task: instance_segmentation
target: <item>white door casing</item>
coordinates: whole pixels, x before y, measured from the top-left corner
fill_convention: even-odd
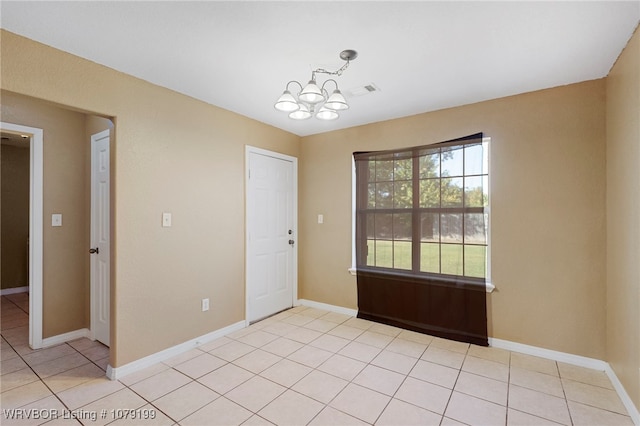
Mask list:
[[[246,236],[247,257],[246,272],[246,319],[248,323],[258,320],[293,306],[297,295],[297,159],[292,157],[247,146]]]
[[[44,221],[43,212],[43,129],[24,126],[0,121],[0,130],[30,136],[30,183],[29,256],[29,346],[33,349],[42,348],[43,344],[42,332],[43,328],[43,225]]]
[[[90,253],[91,259],[90,263],[91,301],[91,333],[93,338],[109,346],[110,342],[110,185],[109,179],[110,171],[109,144],[110,134],[109,129],[91,136],[91,244]]]

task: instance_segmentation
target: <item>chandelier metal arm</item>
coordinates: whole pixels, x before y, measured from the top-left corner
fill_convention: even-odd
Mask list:
[[[325,86],[328,82],[333,82],[337,91],[338,87],[338,84],[336,80],[332,79],[327,79],[323,84],[322,83],[321,90],[328,95],[327,89],[326,91]]]
[[[297,84],[300,88],[300,91],[302,91],[303,87],[301,83],[295,80],[291,80],[293,81],[289,81],[286,86],[286,90],[289,90],[289,85],[293,83]]]

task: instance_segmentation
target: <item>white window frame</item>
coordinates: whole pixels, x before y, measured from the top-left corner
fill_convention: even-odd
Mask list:
[[[492,177],[491,168],[491,137],[484,137],[482,141],[487,147],[488,176],[489,194],[489,201],[485,211],[488,213],[487,236],[486,273],[486,289],[487,293],[491,293],[496,289],[492,279],[491,258],[491,223],[492,219],[491,208],[492,191],[491,181]],[[351,216],[351,265],[347,270],[352,275],[356,275],[357,271],[356,264],[356,176],[355,161],[352,155],[351,162],[352,177]]]

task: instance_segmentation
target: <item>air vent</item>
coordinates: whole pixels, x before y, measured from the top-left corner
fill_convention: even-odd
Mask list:
[[[358,87],[350,89],[344,91],[348,97],[357,97],[369,94],[374,92],[381,91],[374,83],[370,83],[363,86]]]

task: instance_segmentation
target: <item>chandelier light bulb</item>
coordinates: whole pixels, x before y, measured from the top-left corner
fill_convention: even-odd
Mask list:
[[[302,91],[299,95],[300,100],[306,103],[312,104],[316,104],[325,100],[325,98],[320,88],[316,84],[315,80],[310,80],[308,84],[304,87]]]
[[[277,110],[287,112],[297,111],[300,107],[298,103],[292,94],[286,89],[277,101],[274,106]]]
[[[345,110],[349,108],[349,106],[346,101],[345,97],[341,94],[340,90],[336,89],[328,99],[324,105],[326,107],[335,110]]]
[[[318,112],[315,117],[322,120],[334,120],[338,118],[339,116],[338,112],[332,109],[323,106]]]
[[[290,113],[289,117],[296,120],[304,120],[309,118],[313,115],[312,114],[306,105],[302,104],[299,104],[299,109]]]

